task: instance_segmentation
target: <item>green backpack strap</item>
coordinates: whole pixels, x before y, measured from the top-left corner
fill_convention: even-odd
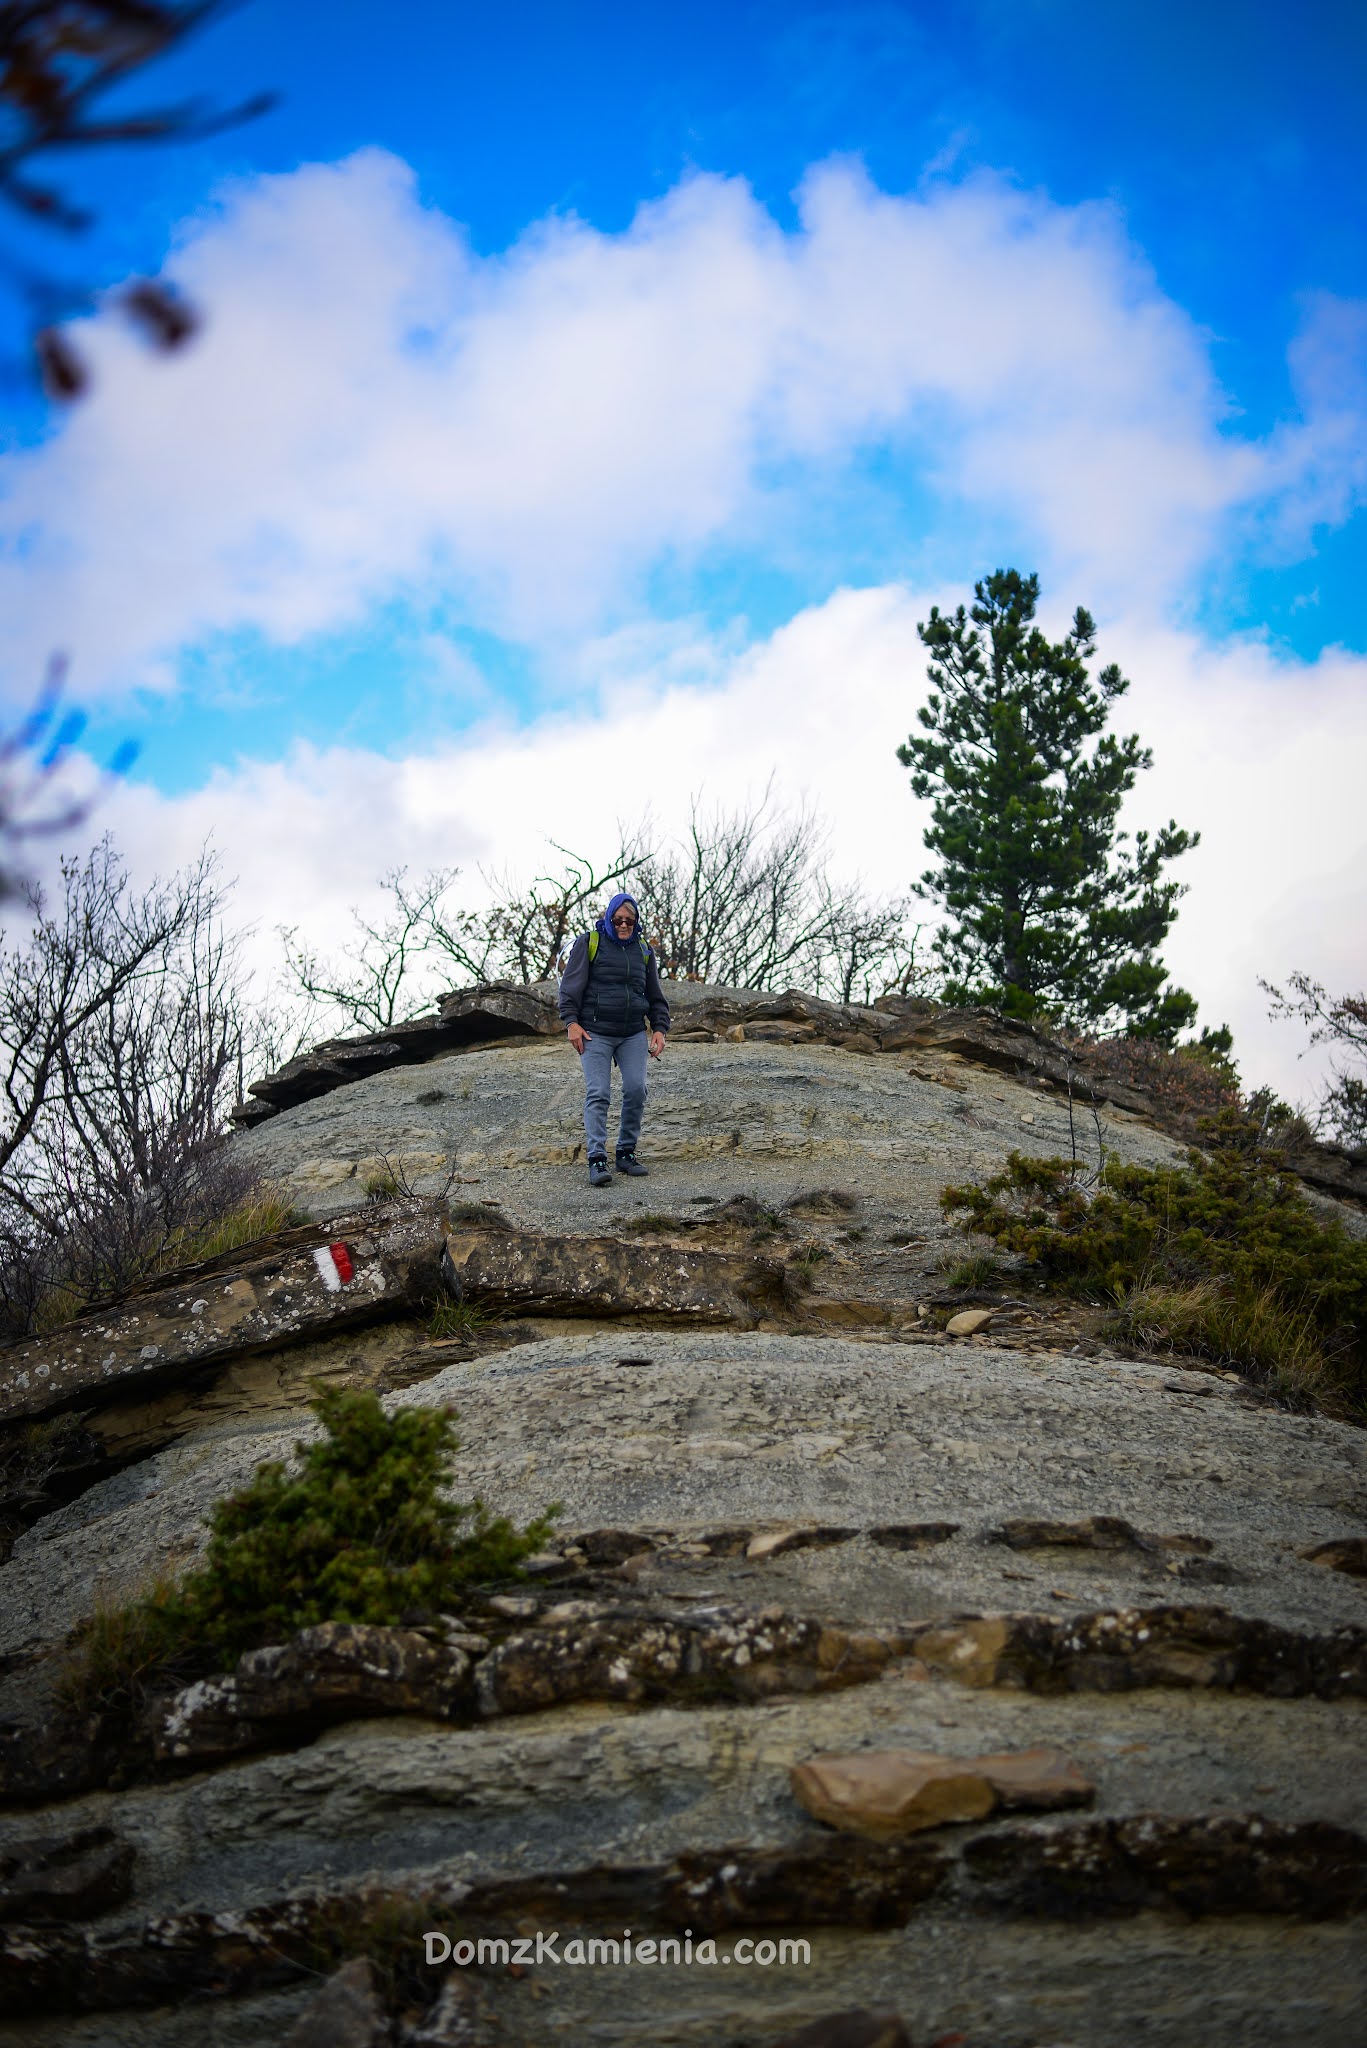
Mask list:
[[[588,959],[590,964],[595,960],[598,949],[600,933],[594,928],[588,935]],[[650,948],[648,942],[643,937],[638,935],[638,943],[644,960],[648,961],[650,956]]]

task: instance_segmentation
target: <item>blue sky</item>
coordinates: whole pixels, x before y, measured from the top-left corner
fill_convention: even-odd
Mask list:
[[[837,806],[843,787],[797,682],[805,634],[887,632],[855,710],[886,825],[850,842],[863,865],[921,866],[892,749],[910,722],[919,683],[911,616],[1000,563],[1039,568],[1056,618],[1087,602],[1135,679],[1134,717],[1160,753],[1218,751],[1232,725],[1275,738],[1288,719],[1323,748],[1361,698],[1367,479],[1367,12],[1355,6],[1013,4],[441,5],[429,0],[248,0],[130,91],[130,98],[282,96],[266,118],[192,146],[73,161],[70,183],[99,206],[98,230],[58,257],[103,286],[165,265],[205,309],[205,337],[184,364],[147,363],[106,315],[88,337],[100,383],[84,408],[54,417],[15,396],[0,477],[1,676],[11,705],[28,696],[41,649],[64,636],[98,753],[131,732],[144,746],[128,825],[162,856],[206,822],[246,851],[318,801],[332,772],[388,821],[380,835],[294,831],[277,871],[310,901],[399,857],[512,858],[478,795],[541,759],[553,811],[584,743],[641,707],[683,706],[674,752],[692,779],[728,780],[696,738],[730,690],[749,706],[724,766],[748,785],[771,768]],[[1206,773],[1153,786],[1228,848],[1201,883],[1217,930],[1242,870],[1234,823],[1260,796]],[[1342,832],[1299,860],[1300,890],[1340,914],[1359,851]],[[394,792],[441,754],[460,818]],[[1313,937],[1295,888],[1259,927],[1269,972],[1285,931]],[[663,765],[651,798],[670,817],[684,796]],[[1232,968],[1202,999],[1236,1008]],[[1325,910],[1324,972],[1343,950]],[[776,662],[769,701],[744,694]]]

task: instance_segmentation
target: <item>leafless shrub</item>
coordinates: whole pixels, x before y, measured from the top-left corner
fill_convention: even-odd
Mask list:
[[[926,978],[915,954],[919,928],[910,926],[910,898],[869,898],[860,883],[840,881],[831,873],[828,826],[806,806],[792,813],[774,805],[770,788],[758,802],[737,810],[704,813],[694,804],[687,834],[675,846],[643,860],[631,876],[664,975],[756,989],[795,986],[842,1001],[868,1001],[883,993],[909,993]]]
[[[768,790],[759,803],[740,810],[702,813],[695,802],[687,833],[677,845],[641,861],[631,877],[664,975],[740,987],[767,988],[800,982],[814,993],[829,992],[845,1000],[864,995],[904,945],[905,906],[868,903],[859,891],[839,888],[828,868],[826,828],[809,809],[787,814],[774,808]]]
[[[504,979],[528,985],[554,976],[571,939],[598,915],[605,895],[643,869],[652,859],[644,825],[629,833],[619,830],[617,846],[602,864],[551,842],[564,863],[558,873],[539,875],[523,888],[506,873],[486,878],[494,898],[487,911],[433,917],[428,927],[432,959],[446,962],[470,982]]]
[[[169,881],[136,893],[108,838],[83,861],[65,860],[56,902],[35,886],[25,892],[29,928],[0,955],[0,1068],[4,1121],[0,1136],[0,1319],[13,1335],[140,1279],[189,1235],[246,1198],[252,1178],[221,1135],[246,1052],[249,1024],[236,941],[222,921],[223,890],[210,853]]]
[[[1087,1081],[1113,1080],[1141,1091],[1172,1119],[1195,1130],[1198,1120],[1238,1107],[1241,1100],[1236,1076],[1229,1064],[1204,1056],[1200,1047],[1186,1046],[1170,1048],[1148,1038],[1125,1036],[1097,1039],[1060,1032],[1060,1037],[1076,1060],[1084,1095]]]
[[[1331,998],[1324,986],[1303,972],[1292,973],[1285,992],[1266,981],[1259,984],[1273,1000],[1269,1012],[1274,1018],[1291,1017],[1311,1026],[1309,1044],[1329,1044],[1346,1054],[1347,1063],[1336,1064],[1318,1102],[1317,1127],[1351,1147],[1367,1146],[1367,991]]]
[[[782,812],[766,793],[759,803],[734,812],[693,810],[688,831],[677,844],[656,849],[647,823],[619,833],[616,847],[604,862],[555,845],[563,865],[523,886],[506,873],[481,877],[490,900],[476,911],[451,900],[460,870],[439,868],[412,882],[403,868],[382,877],[386,911],[372,920],[353,910],[353,936],[337,963],[321,959],[291,931],[282,932],[288,973],[296,990],[354,1029],[381,1032],[413,1017],[441,991],[500,979],[528,985],[557,975],[573,937],[594,922],[613,887],[628,887],[637,898],[663,975],[752,988],[796,986],[843,1001],[872,1001],[878,994],[924,992],[929,978],[916,950],[920,927],[910,924],[909,899],[874,898],[831,874],[827,829],[812,811]]]
[[[471,910],[449,900],[461,870],[455,867],[432,870],[414,881],[402,866],[380,877],[386,908],[373,920],[352,908],[353,935],[336,960],[321,956],[291,928],[281,928],[286,975],[313,1015],[328,1017],[331,1027],[381,1033],[415,1017],[449,988],[501,980],[530,984],[553,976],[570,937],[596,914],[602,893],[621,880],[647,855],[642,836],[623,836],[614,854],[602,865],[557,846],[564,863],[559,873],[538,876],[524,888],[506,873],[481,876],[489,899],[483,909]]]
[[[380,1033],[413,1016],[423,1005],[421,970],[439,924],[441,901],[458,874],[457,868],[435,870],[411,885],[405,868],[396,868],[380,878],[390,906],[379,920],[370,921],[354,908],[351,913],[355,934],[337,962],[325,959],[292,928],[280,928],[287,975],[309,1004],[340,1016],[354,1029]]]
[[[70,832],[83,824],[96,800],[99,788],[74,789],[65,771],[72,751],[85,729],[86,717],[79,709],[62,703],[68,666],[63,655],[53,655],[32,709],[8,733],[0,733],[0,902],[10,901],[21,893],[29,853],[35,844]],[[136,743],[126,742],[119,747],[105,774],[110,781],[125,773],[137,753]]]
[[[400,1154],[379,1154],[362,1186],[369,1201],[434,1199],[445,1204],[451,1191],[461,1178],[458,1161],[451,1164],[439,1186],[421,1189],[417,1181],[425,1177],[420,1174],[416,1180],[409,1170],[409,1162]]]

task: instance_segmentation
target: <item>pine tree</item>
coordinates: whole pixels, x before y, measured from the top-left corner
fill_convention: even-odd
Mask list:
[[[1157,951],[1173,922],[1183,886],[1162,876],[1166,864],[1199,842],[1173,823],[1153,835],[1117,831],[1120,803],[1153,757],[1134,735],[1122,739],[1104,731],[1112,705],[1130,686],[1114,663],[1088,677],[1095,650],[1095,623],[1080,606],[1065,640],[1052,644],[1033,622],[1039,579],[1007,569],[977,584],[972,612],[945,617],[936,607],[917,629],[928,654],[932,693],[917,716],[924,730],[896,750],[918,797],[932,800],[933,820],[924,841],[943,865],[922,875],[917,893],[942,902],[954,921],[935,939],[950,1000],[990,1003],[1019,1018],[1048,1013],[1081,1028],[1115,1029],[1168,1042],[1196,1016],[1195,1000],[1169,984]]]

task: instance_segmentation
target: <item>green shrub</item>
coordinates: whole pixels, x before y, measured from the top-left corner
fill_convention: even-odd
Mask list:
[[[411,1407],[386,1413],[374,1392],[327,1389],[312,1404],[325,1430],[318,1442],[297,1445],[298,1463],[265,1462],[247,1487],[215,1504],[204,1561],[175,1588],[163,1584],[125,1608],[101,1610],[85,1628],[66,1691],[86,1705],[114,1705],[148,1686],[154,1673],[230,1665],[241,1652],[326,1620],[393,1625],[410,1609],[443,1610],[470,1584],[504,1579],[547,1540],[554,1509],[519,1532],[506,1518],[490,1516],[480,1502],[456,1503],[442,1493],[458,1444],[451,1411]]]
[[[409,1609],[442,1609],[469,1583],[505,1577],[550,1534],[547,1517],[520,1533],[504,1518],[490,1517],[479,1500],[459,1505],[440,1491],[459,1444],[449,1411],[411,1407],[386,1414],[376,1393],[327,1389],[312,1404],[326,1431],[320,1441],[296,1447],[301,1460],[296,1471],[275,1460],[261,1466],[249,1486],[215,1506],[204,1564],[185,1581],[181,1596],[188,1622],[230,1660],[247,1648],[326,1620],[389,1624]]]
[[[1350,1237],[1339,1222],[1319,1222],[1294,1176],[1283,1170],[1277,1155],[1262,1155],[1244,1126],[1231,1123],[1212,1135],[1232,1139],[1207,1155],[1192,1150],[1183,1166],[1143,1167],[1108,1158],[1094,1186],[1074,1162],[1011,1155],[1005,1172],[981,1187],[946,1188],[942,1208],[1006,1251],[1026,1257],[1046,1279],[1065,1292],[1124,1305],[1140,1293],[1135,1325],[1155,1326],[1153,1302],[1166,1299],[1172,1346],[1226,1359],[1269,1379],[1285,1372],[1340,1407],[1361,1412],[1367,1395],[1367,1244]],[[1184,1291],[1192,1298],[1179,1315],[1174,1298]]]

